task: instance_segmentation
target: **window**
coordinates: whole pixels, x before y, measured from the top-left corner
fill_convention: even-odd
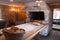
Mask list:
[[[53,19],[60,19],[60,9],[57,8],[53,10]]]
[[[2,18],[1,7],[0,10],[0,19],[2,19]]]

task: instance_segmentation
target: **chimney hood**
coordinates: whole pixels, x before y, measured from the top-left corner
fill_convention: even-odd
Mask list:
[[[39,4],[41,5],[39,7],[37,2],[30,2],[25,4],[26,8],[23,10],[28,11],[38,11],[45,10],[49,10],[49,8],[46,2],[45,1],[41,1]]]

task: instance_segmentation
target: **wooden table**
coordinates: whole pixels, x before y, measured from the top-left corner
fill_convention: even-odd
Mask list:
[[[38,36],[40,35],[37,35],[38,33],[46,27],[46,25],[38,25],[40,26],[34,25],[27,23],[27,26],[26,27],[20,27],[22,25],[17,25],[16,27],[25,29],[26,31],[26,33],[24,35],[24,40],[31,40],[33,38],[37,40],[39,40]],[[1,37],[0,35],[0,40],[4,40],[5,38],[3,34]],[[28,27],[29,26],[31,25],[33,27]],[[29,28],[27,29],[25,28],[27,27]],[[24,26],[26,25],[24,24],[23,24]],[[31,30],[29,29],[30,28],[31,28]],[[37,36],[37,37],[36,38],[36,36]]]

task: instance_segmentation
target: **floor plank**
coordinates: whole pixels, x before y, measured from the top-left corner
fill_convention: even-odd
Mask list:
[[[41,40],[60,40],[60,31],[54,30],[53,29],[49,35],[45,37],[46,36],[42,36],[40,35]]]

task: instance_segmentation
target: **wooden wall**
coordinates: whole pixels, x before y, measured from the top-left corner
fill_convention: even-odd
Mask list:
[[[5,5],[0,5],[0,7],[2,10],[2,18],[8,21],[8,22],[11,21],[15,22],[20,21],[25,21],[26,19],[26,12],[22,11],[22,9],[24,9],[22,6],[17,8],[21,11],[17,12],[8,10],[12,7],[10,7]]]

